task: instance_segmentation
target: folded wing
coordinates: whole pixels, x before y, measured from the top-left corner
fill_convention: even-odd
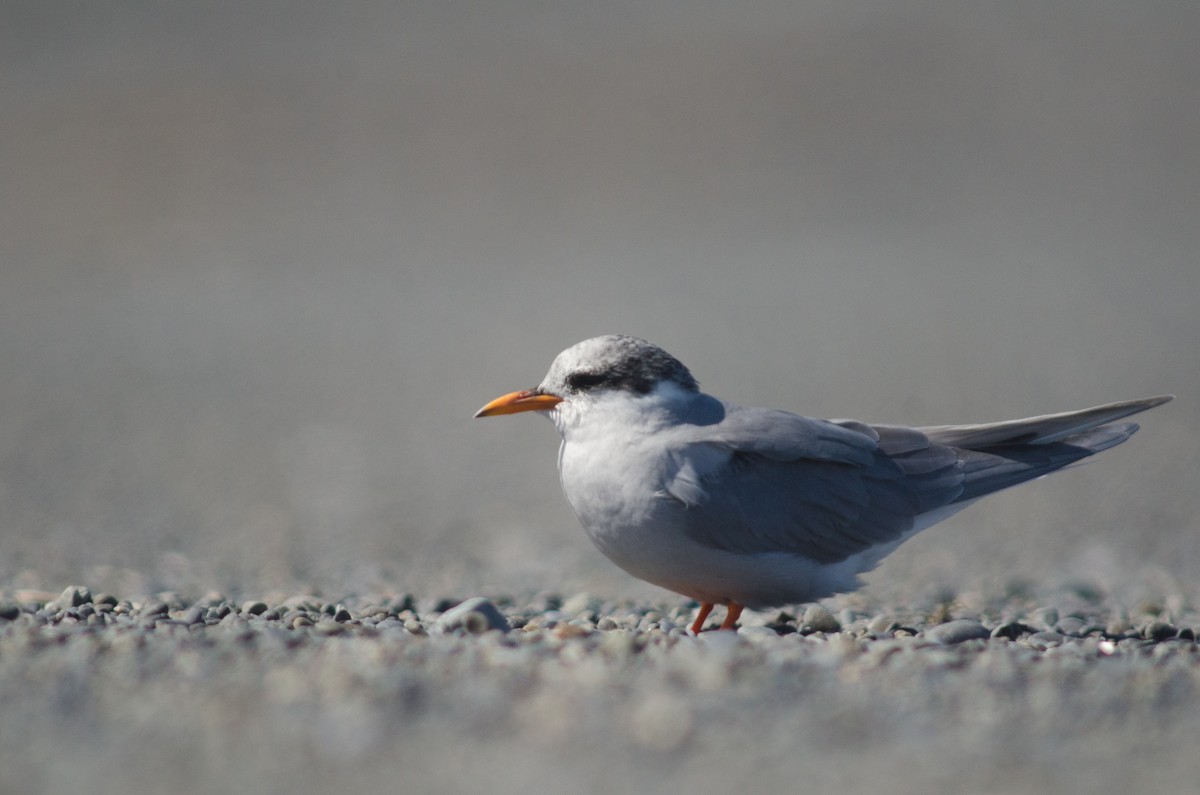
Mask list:
[[[923,428],[874,426],[852,420],[824,421],[771,410],[729,407],[723,420],[709,426],[691,426],[676,445],[677,476],[665,485],[664,493],[681,504],[684,530],[697,543],[735,553],[787,552],[823,563],[836,563],[876,545],[897,541],[913,530],[921,515],[1033,479],[1124,441],[1138,429],[1134,423],[1104,424],[1168,401],[1170,397],[1123,402],[1085,410],[993,424]]]

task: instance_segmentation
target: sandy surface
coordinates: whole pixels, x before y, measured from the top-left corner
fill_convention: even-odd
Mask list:
[[[462,792],[584,791],[589,792],[867,791],[916,792],[1193,792],[1200,770],[1194,739],[1200,735],[1200,614],[1182,593],[1130,604],[1083,585],[1041,593],[946,594],[920,605],[886,605],[861,594],[836,598],[802,613],[748,613],[739,632],[686,633],[690,605],[619,603],[579,594],[453,601],[391,595],[327,601],[309,595],[232,601],[214,593],[192,601],[170,593],[129,601],[72,588],[60,596],[25,592],[4,594],[0,627],[0,792],[316,793],[333,791]]]

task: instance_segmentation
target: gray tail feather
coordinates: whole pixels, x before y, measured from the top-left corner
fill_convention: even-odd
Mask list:
[[[973,450],[1001,446],[1047,445],[1071,440],[1090,430],[1168,402],[1174,397],[1167,395],[1149,398],[1118,402],[1081,410],[987,424],[942,426],[919,428],[928,438],[938,444]]]
[[[1136,423],[1109,424],[1117,420],[1163,404],[1174,398],[1168,395],[1113,403],[1081,410],[988,424],[941,426],[918,429],[935,443],[956,449],[964,476],[963,490],[955,502],[973,499],[1041,476],[1124,442],[1139,429]]]
[[[1138,430],[1139,426],[1133,422],[1104,425],[1068,436],[1060,441],[1003,444],[973,449],[959,449],[960,461],[964,474],[963,491],[955,501],[971,500],[1047,474],[1124,442]]]

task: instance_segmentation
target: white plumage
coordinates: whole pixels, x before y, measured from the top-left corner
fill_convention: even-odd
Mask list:
[[[810,601],[858,587],[858,578],[909,537],[995,491],[1044,475],[1127,440],[1138,425],[1114,421],[1169,401],[1169,396],[1121,402],[1084,410],[990,424],[909,428],[807,418],[789,412],[734,406],[702,393],[688,369],[660,348],[632,336],[610,335],[586,340],[560,353],[538,388],[504,395],[481,409],[477,417],[533,410],[550,416],[562,437],[559,468],[563,491],[591,540],[606,556],[633,575],[702,602],[696,632],[715,603],[729,606],[724,628],[731,628],[743,606],[760,608]]]

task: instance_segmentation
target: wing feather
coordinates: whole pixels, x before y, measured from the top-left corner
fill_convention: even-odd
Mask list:
[[[968,501],[1045,474],[1124,441],[1138,429],[1135,423],[1104,424],[1168,401],[1169,396],[1116,403],[1085,410],[984,425],[913,428],[867,424],[852,420],[823,421],[779,411],[728,406],[717,422],[683,426],[673,441],[675,469],[663,491],[688,509],[683,531],[697,543],[735,553],[787,552],[823,563],[836,563],[872,547],[900,540],[915,527],[917,517],[957,502]]]
[[[829,422],[776,411],[731,408],[719,425],[694,428],[677,461],[707,460],[702,472],[684,465],[665,491],[689,507],[685,532],[698,543],[736,553],[787,552],[825,563],[837,562],[875,545],[899,539],[913,527],[916,515],[953,501],[961,491],[962,476],[954,449],[933,444],[915,429],[870,426],[852,421]]]
[[[979,424],[934,426],[916,429],[938,443],[972,449],[1005,445],[1047,444],[1061,441],[1100,426],[1169,402],[1174,396],[1164,395],[1155,397],[1116,402],[1086,409],[1000,422]]]

